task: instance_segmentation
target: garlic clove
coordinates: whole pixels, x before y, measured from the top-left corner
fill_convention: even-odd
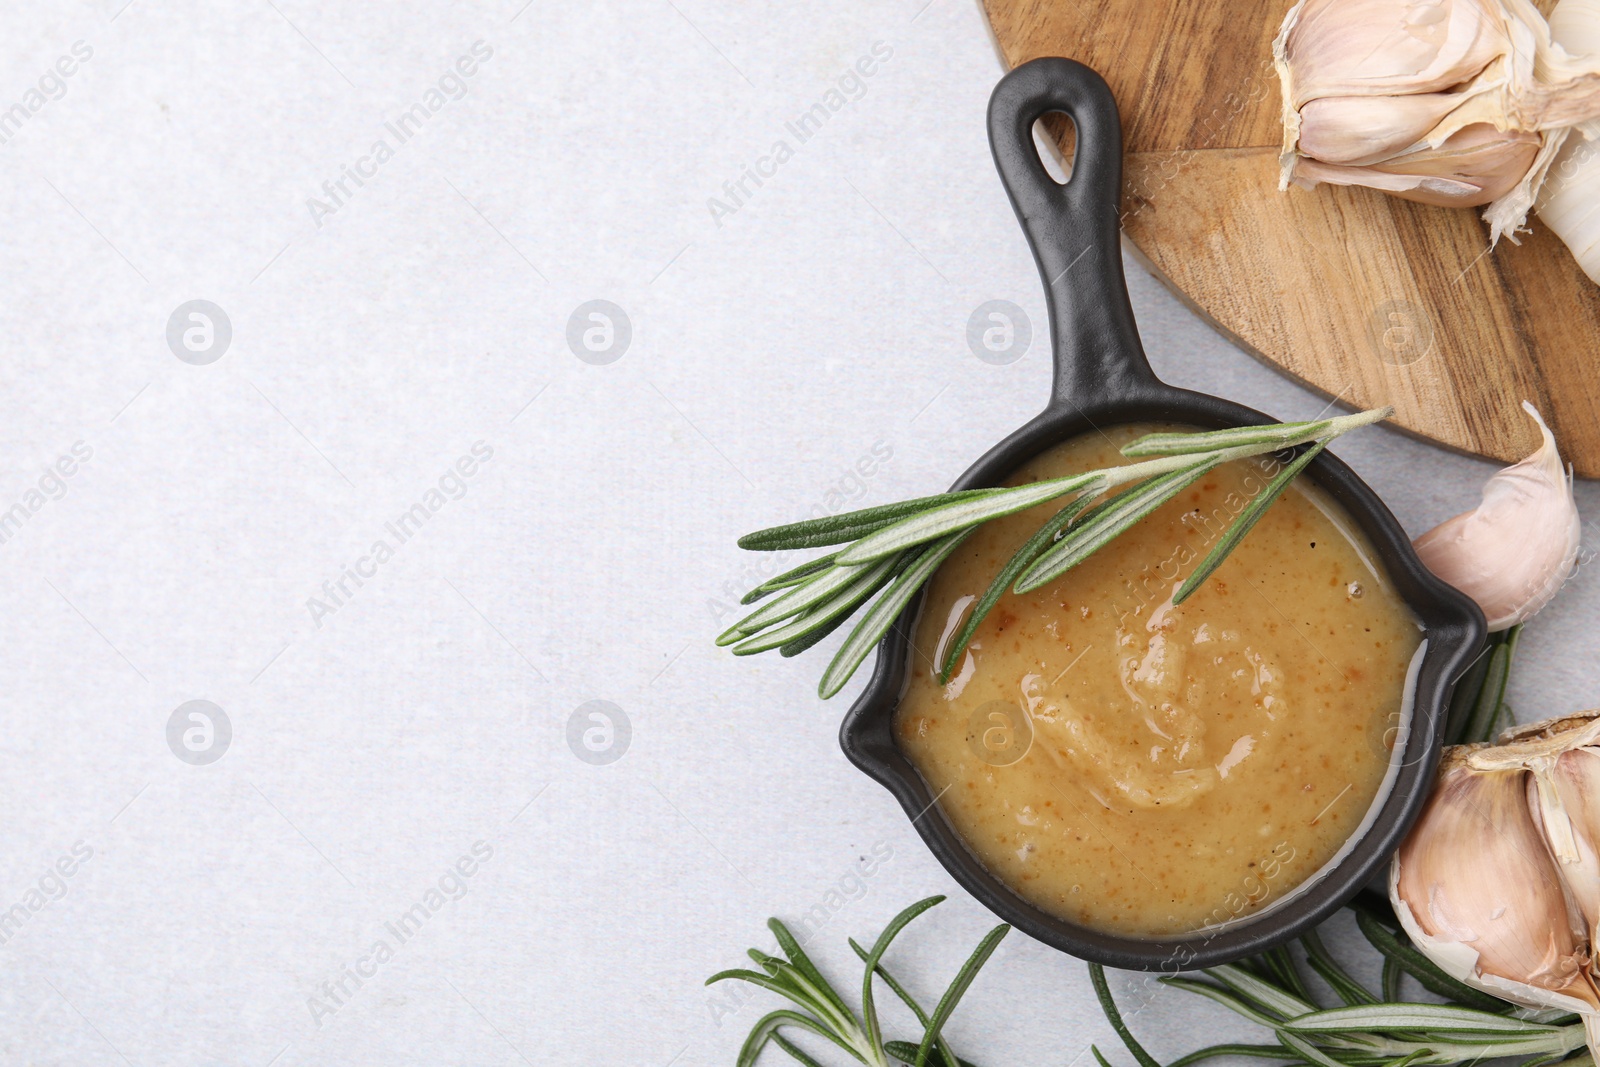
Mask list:
[[[1559,156],[1552,163],[1535,207],[1541,221],[1563,240],[1589,278],[1600,285],[1600,121],[1596,119],[1568,138]],[[1549,17],[1552,37],[1568,54],[1588,56],[1600,55],[1600,0],[1562,0]]]
[[[1300,110],[1300,151],[1316,160],[1333,165],[1362,166],[1386,160],[1421,142],[1461,101],[1451,93],[1432,93],[1397,97],[1352,96],[1319,98],[1306,103]]]
[[[1327,183],[1375,188],[1406,199],[1437,206],[1454,207],[1483,206],[1502,198],[1522,181],[1539,152],[1542,142],[1537,134],[1502,133],[1485,124],[1472,124],[1450,136],[1439,147],[1419,147],[1413,151],[1393,155],[1380,162],[1362,165],[1338,165],[1303,157],[1296,165],[1296,180],[1304,184]]]
[[[1600,846],[1600,751],[1590,748],[1578,748],[1558,754],[1543,772],[1537,774],[1538,812],[1550,852],[1558,864],[1573,907],[1586,930],[1590,945],[1600,943]]]
[[[1593,747],[1600,742],[1600,711],[1589,711],[1511,728],[1502,733],[1496,746],[1476,746],[1465,752],[1464,761],[1474,769],[1530,771],[1529,803],[1566,892],[1570,919],[1575,929],[1583,930],[1591,947],[1600,929],[1600,851],[1596,848],[1600,827],[1600,749]]]
[[[1573,569],[1580,547],[1581,526],[1569,473],[1564,471],[1554,437],[1531,403],[1522,406],[1538,424],[1544,440],[1540,448],[1520,462],[1495,474],[1486,482],[1479,507],[1447,520],[1414,541],[1418,555],[1434,574],[1471,596],[1483,611],[1491,631],[1507,629],[1532,617],[1553,598]]]
[[[1400,156],[1373,166],[1376,171],[1421,175],[1467,182],[1478,188],[1478,204],[1487,204],[1504,196],[1517,186],[1533,163],[1542,143],[1539,135],[1525,132],[1503,133],[1486,124],[1473,124],[1453,134],[1439,148],[1430,148]]]
[[[1564,241],[1588,276],[1600,284],[1600,139],[1592,140],[1572,136],[1561,155],[1555,162],[1541,191],[1536,208],[1541,220]]]
[[[1548,21],[1553,39],[1571,56],[1590,56],[1600,54],[1600,0],[1562,0],[1550,14]]]
[[[1276,49],[1294,74],[1295,87],[1289,98],[1296,109],[1319,97],[1365,95],[1376,96],[1438,92],[1471,80],[1500,54],[1493,23],[1476,0],[1416,0],[1402,4],[1389,0],[1304,0],[1288,15]]]
[[[1440,780],[1419,821],[1398,852],[1391,868],[1390,891],[1396,913],[1409,936],[1432,960],[1458,980],[1517,1004],[1564,1009],[1590,1015],[1600,1012],[1600,995],[1588,973],[1587,934],[1571,921],[1563,888],[1526,797],[1532,776],[1520,769],[1482,770],[1469,765],[1470,748],[1447,751]]]

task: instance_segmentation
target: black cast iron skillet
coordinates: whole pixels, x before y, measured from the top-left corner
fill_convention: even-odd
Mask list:
[[[1049,58],[1028,62],[1002,79],[989,102],[988,127],[994,159],[1043,277],[1053,345],[1054,388],[1046,409],[978,460],[952,488],[993,487],[1041,451],[1096,428],[1135,422],[1173,422],[1214,428],[1277,421],[1230,401],[1166,385],[1152,373],[1143,351],[1126,290],[1120,251],[1121,130],[1117,107],[1106,83],[1091,69],[1067,59]],[[1417,816],[1434,776],[1440,752],[1440,731],[1453,683],[1482,648],[1486,623],[1473,601],[1427,572],[1389,509],[1344,463],[1324,452],[1306,472],[1344,508],[1370,541],[1389,576],[1426,631],[1427,647],[1415,680],[1413,713],[1394,741],[1395,778],[1366,831],[1336,864],[1276,906],[1248,919],[1162,940],[1114,936],[1052,917],[1015,894],[980,864],[936,807],[934,795],[895,743],[892,719],[908,678],[910,644],[922,597],[909,607],[879,649],[874,675],[842,725],[841,745],[852,762],[892,791],[935,856],[970,893],[1006,921],[1040,941],[1090,961],[1131,969],[1189,969],[1225,963],[1288,941],[1325,919],[1374,877]],[[1077,129],[1071,179],[1063,186],[1046,174],[1031,136],[1036,119],[1053,112],[1066,113]]]

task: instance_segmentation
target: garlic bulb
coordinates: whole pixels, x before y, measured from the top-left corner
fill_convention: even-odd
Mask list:
[[[1418,948],[1454,978],[1515,1004],[1576,1012],[1583,1018],[1591,1050],[1600,1049],[1600,965],[1594,956],[1597,913],[1600,909],[1600,870],[1594,847],[1600,827],[1600,712],[1590,712],[1506,731],[1499,744],[1447,748],[1437,788],[1391,865],[1390,896],[1399,920]]]
[[[1507,629],[1532,617],[1553,598],[1573,569],[1580,548],[1581,524],[1572,488],[1570,471],[1564,471],[1554,437],[1533,406],[1525,402],[1523,407],[1538,424],[1544,440],[1539,449],[1520,462],[1495,474],[1486,482],[1479,507],[1445,521],[1413,542],[1420,558],[1436,575],[1471,596],[1483,611],[1491,631]]]
[[[1575,125],[1600,118],[1600,56],[1575,58],[1553,40],[1550,27],[1530,0],[1300,0],[1287,16],[1274,45],[1274,60],[1282,82],[1285,132],[1282,183],[1364,185],[1424,203],[1446,206],[1484,206],[1494,240],[1520,229],[1546,175]]]
[[[1579,128],[1583,136],[1571,136],[1551,167],[1536,204],[1539,218],[1564,241],[1588,276],[1600,284],[1600,120]],[[1591,56],[1600,55],[1600,0],[1563,0],[1551,15],[1550,24],[1553,39],[1571,54]]]
[[[1566,244],[1590,279],[1600,284],[1600,133],[1592,140],[1571,138],[1563,153],[1557,157],[1539,197],[1537,211],[1540,219]]]
[[[1446,768],[1417,830],[1401,848],[1391,872],[1391,893],[1399,919],[1412,939],[1435,963],[1459,980],[1518,1004],[1600,1013],[1600,994],[1587,970],[1587,934],[1570,922],[1563,887],[1527,801],[1526,772],[1475,770],[1461,760]],[[1460,877],[1463,856],[1473,856],[1472,868],[1498,876]]]

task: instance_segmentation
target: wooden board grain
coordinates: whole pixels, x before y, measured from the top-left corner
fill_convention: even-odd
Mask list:
[[[1125,129],[1124,232],[1141,261],[1181,298],[1250,353],[1351,408],[1394,404],[1399,426],[1450,447],[1510,462],[1537,447],[1537,430],[1519,408],[1524,398],[1539,406],[1580,477],[1600,478],[1600,293],[1557,239],[1532,218],[1533,233],[1489,251],[1488,231],[1475,211],[1430,208],[1362,189],[1278,190],[1281,94],[1269,47],[1292,0],[984,0],[994,34],[1008,66],[1051,54],[1074,58],[1102,72],[1118,98]]]

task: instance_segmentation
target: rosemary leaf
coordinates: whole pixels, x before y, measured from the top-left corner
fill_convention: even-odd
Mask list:
[[[1184,582],[1174,596],[1173,603],[1180,604],[1196,591],[1221,565],[1270,507],[1300,473],[1326,446],[1326,441],[1318,441],[1282,469],[1232,523],[1218,542]]]
[[[919,1047],[911,1042],[899,1041],[888,1041],[885,1046],[886,1051],[902,1062],[909,1064],[915,1063]],[[936,1045],[934,1054],[941,1058],[929,1060],[929,1067],[976,1067],[967,1061],[954,1058],[940,1051]]]
[[[986,591],[973,607],[967,619],[952,643],[938,677],[939,685],[947,684],[953,669],[983,621],[1011,584],[1052,542],[1056,536],[1091,503],[1092,498],[1086,495],[1076,498],[1061,509],[1026,542],[996,576]]]
[[[1358,927],[1369,943],[1387,959],[1392,961],[1431,992],[1457,1003],[1487,1011],[1507,1011],[1510,1005],[1489,994],[1468,986],[1443,971],[1425,955],[1365,911],[1357,909],[1356,916]]]
[[[752,948],[748,954],[770,972],[771,977],[767,983],[752,983],[785,996],[799,1006],[809,1011],[814,1022],[825,1028],[835,1042],[850,1051],[863,1034],[857,1019],[823,978],[807,963],[809,974],[789,960],[771,956]],[[752,981],[749,977],[741,975],[744,981]]]
[[[1270,967],[1273,974],[1279,981],[1281,987],[1306,1002],[1311,1003],[1313,999],[1298,971],[1294,960],[1287,947],[1280,946],[1263,954],[1260,958]]]
[[[1299,1033],[1354,1031],[1377,1033],[1421,1031],[1454,1035],[1477,1035],[1498,1037],[1502,1035],[1544,1035],[1557,1032],[1557,1028],[1542,1024],[1532,1023],[1502,1015],[1457,1006],[1402,1003],[1355,1006],[1326,1009],[1281,1023],[1279,1027]]]
[[[1210,437],[1219,443],[1213,447],[1228,451],[1230,458],[1281,450],[1318,440],[1332,440],[1352,430],[1385,420],[1395,413],[1392,405],[1324,420],[1296,423],[1281,423],[1250,427],[1241,427],[1193,434],[1149,435],[1133,443],[1129,448],[1137,448],[1154,437],[1180,443],[1187,439],[1197,441]],[[1257,435],[1266,435],[1250,443],[1244,443]],[[1227,441],[1229,435],[1239,439],[1233,443]]]
[[[811,578],[737,622],[716,639],[716,645],[723,646],[735,643],[775,623],[780,622],[832,598],[855,581],[864,568],[836,565],[828,570]]]
[[[853,938],[848,938],[848,944],[860,959],[871,966],[872,972],[879,976],[913,1013],[925,1028],[928,1021],[927,1013],[893,976],[881,962],[873,962],[871,953]]]
[[[1401,982],[1404,972],[1395,959],[1386,957],[1383,962],[1382,973],[1382,982],[1383,1000],[1393,1002],[1400,1000],[1401,988]]]
[[[738,980],[756,984],[785,996],[789,996],[787,989],[774,986],[771,975],[744,969],[729,969],[714,974],[703,983],[708,986],[720,981],[729,980]]]
[[[1145,435],[1121,449],[1122,455],[1134,457],[1204,453],[1223,448],[1253,445],[1274,445],[1278,448],[1288,447],[1284,443],[1310,435],[1315,436],[1327,431],[1332,426],[1331,419],[1312,422],[1296,422],[1240,427],[1199,433],[1160,433]]]
[[[1024,594],[1047,584],[1088,557],[1172,498],[1193,482],[1215,467],[1219,461],[1213,456],[1199,462],[1153,478],[1110,499],[1031,565],[1016,582],[1014,588],[1018,594]]]
[[[1464,731],[1463,742],[1468,743],[1490,740],[1504,700],[1510,669],[1520,634],[1520,626],[1507,631],[1506,639],[1493,647],[1482,688]]]
[[[771,1042],[787,1053],[804,1067],[826,1067],[821,1062],[813,1058],[803,1050],[783,1036],[781,1031],[774,1031],[771,1037]]]
[[[768,924],[779,945],[791,963],[817,990],[841,1016],[855,1023],[854,1015],[843,1000],[815,966],[785,925],[776,918],[770,918]]]
[[[1308,963],[1347,1005],[1372,1004],[1378,1002],[1376,998],[1343,970],[1327,951],[1316,931],[1311,929],[1300,939],[1308,954]]]
[[[1317,1005],[1287,992],[1269,982],[1255,976],[1236,965],[1222,965],[1207,969],[1205,973],[1252,1001],[1264,1009],[1284,1018],[1294,1017],[1318,1010]]]
[[[1560,1062],[1566,1058],[1569,1053],[1565,1049],[1532,1057],[1521,1062],[1517,1067],[1543,1067]],[[1580,1067],[1575,1059],[1573,1067]]]
[[[825,627],[830,631],[835,620],[841,621],[892,579],[901,557],[887,557],[872,566],[859,569],[855,580],[830,599],[814,607],[785,625],[759,633],[732,648],[733,655],[750,655],[778,648],[803,638],[815,630]]]
[[[1408,1067],[1429,1058],[1433,1055],[1433,1050],[1425,1047],[1416,1049],[1402,1058],[1388,1062],[1384,1067]]]
[[[1126,1024],[1112,996],[1101,965],[1092,963],[1088,965],[1092,985],[1105,1015],[1119,1037],[1141,1067],[1161,1067],[1158,1061],[1139,1044]]]
[[[925,550],[895,581],[867,611],[833,659],[819,683],[819,695],[825,700],[836,694],[847,682],[871,650],[889,629],[913,596],[951,553],[972,533],[969,528],[948,535]]]
[[[1358,986],[1342,977],[1338,969],[1325,960],[1310,956],[1307,961],[1309,967],[1319,975],[1344,1005],[1349,1006],[1369,1005],[1377,1002],[1377,999]]]
[[[828,983],[806,960],[806,972],[788,960],[768,959],[800,995],[790,997],[809,1010],[813,1018],[833,1035],[835,1041],[859,1057],[865,1037],[861,1024]],[[799,949],[790,938],[792,947]]]
[[[928,1053],[939,1037],[943,1027],[969,988],[978,973],[1011,929],[1010,924],[1001,924],[990,931],[982,940],[954,978],[934,1010],[916,1054],[915,1067],[925,1067]]]
[[[780,655],[786,658],[791,658],[804,652],[827,637],[849,619],[847,614],[840,614],[831,620],[811,630],[803,636],[779,647]]]
[[[1238,1014],[1268,1029],[1274,1029],[1281,1025],[1283,1020],[1266,1014],[1247,1001],[1230,991],[1203,981],[1177,976],[1168,976],[1158,979],[1162,984],[1172,986],[1205,997],[1223,1005]]]
[[[818,547],[850,542],[907,517],[939,506],[991,496],[1006,490],[987,488],[943,493],[765,529],[740,537],[738,547],[755,551],[777,551]]]
[[[940,894],[917,902],[904,909],[894,917],[875,942],[872,951],[865,957],[866,971],[863,979],[862,1002],[869,1043],[876,1048],[881,1040],[881,1031],[878,1024],[873,991],[873,976],[883,955],[898,934],[916,917],[946,899]]]
[[[1349,1067],[1345,1062],[1335,1058],[1312,1043],[1289,1032],[1280,1030],[1275,1033],[1283,1047],[1314,1067]]]
[[[764,582],[748,592],[740,601],[741,605],[747,605],[757,601],[773,592],[799,584],[815,574],[827,568],[835,560],[837,552],[810,561]]]
[[[1091,496],[1103,490],[1108,481],[1103,474],[1092,472],[1012,488],[988,491],[986,496],[939,506],[901,520],[861,539],[839,553],[838,562],[843,565],[860,565],[897,551],[935,540],[957,531],[970,529],[985,522],[1019,512],[1073,492]]]
[[[705,984],[709,985],[722,980],[740,980],[784,997],[798,1006],[825,1018],[831,1015],[830,1005],[818,1000],[814,994],[804,986],[794,981],[791,968],[785,963],[751,950],[750,954],[768,968],[770,973],[766,974],[748,970],[731,970],[720,972],[707,980]],[[784,964],[778,968],[772,964]]]
[[[852,938],[847,941],[860,959],[869,965],[868,977],[875,972],[912,1012],[925,1031],[929,1022],[929,1015],[898,981],[881,961],[873,962],[872,954]],[[884,1047],[903,1062],[914,1062],[918,1045],[908,1042],[887,1042]],[[943,1067],[968,1064],[956,1057],[941,1033],[933,1048],[943,1059]],[[863,999],[864,1011],[870,1025],[876,1025],[876,1016],[871,1007],[870,989],[864,989]]]
[[[791,1009],[778,1009],[759,1019],[740,1051],[737,1060],[737,1067],[752,1067],[763,1048],[781,1026],[793,1025],[823,1037],[855,1056],[855,1051],[830,1030],[810,1017]]]
[[[924,912],[946,900],[945,895],[934,895],[912,904],[897,914],[880,934],[870,954],[869,963],[873,963],[881,957],[901,931],[913,920]]]
[[[1166,1067],[1187,1067],[1205,1060],[1225,1056],[1238,1056],[1282,1060],[1288,1058],[1282,1045],[1219,1044],[1196,1050],[1172,1062]]]
[[[1490,726],[1489,733],[1491,739],[1504,730],[1516,724],[1516,718],[1514,710],[1508,702],[1502,700],[1495,717]]]

